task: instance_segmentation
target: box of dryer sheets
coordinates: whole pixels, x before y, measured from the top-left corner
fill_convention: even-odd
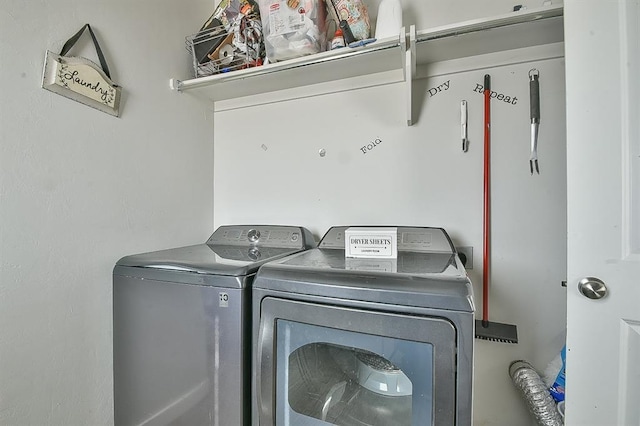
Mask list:
[[[384,258],[393,259],[397,258],[397,228],[393,227],[350,227],[345,232],[345,257],[360,258]]]

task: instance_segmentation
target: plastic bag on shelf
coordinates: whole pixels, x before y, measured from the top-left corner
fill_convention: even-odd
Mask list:
[[[260,11],[264,33],[264,40],[267,58],[269,62],[275,62],[321,52],[326,49],[326,10],[324,0],[259,0]]]

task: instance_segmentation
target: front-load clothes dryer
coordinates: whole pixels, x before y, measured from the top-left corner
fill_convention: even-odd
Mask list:
[[[279,425],[403,426],[444,425],[472,425],[472,376],[474,333],[474,309],[472,285],[449,237],[442,228],[397,227],[397,259],[345,258],[345,226],[329,229],[317,248],[264,264],[257,275],[253,287],[253,357],[254,425],[266,426]]]
[[[202,425],[237,426],[250,424],[250,367],[251,343],[250,294],[252,281],[258,269],[263,263],[313,247],[315,243],[310,232],[301,227],[279,226],[220,226],[204,244],[124,257],[117,262],[113,274],[114,401],[115,425]]]

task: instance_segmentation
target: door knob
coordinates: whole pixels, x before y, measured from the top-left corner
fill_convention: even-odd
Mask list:
[[[598,278],[592,277],[586,277],[581,280],[578,284],[578,289],[581,294],[587,298],[595,300],[604,298],[607,294],[608,290],[604,282]]]

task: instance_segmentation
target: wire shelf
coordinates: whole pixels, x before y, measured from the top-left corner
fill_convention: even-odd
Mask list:
[[[265,57],[265,51],[261,26],[257,24],[255,20],[250,20],[243,17],[234,21],[228,26],[223,25],[207,28],[185,38],[186,49],[191,54],[194,72],[196,78],[248,68],[262,65]]]

